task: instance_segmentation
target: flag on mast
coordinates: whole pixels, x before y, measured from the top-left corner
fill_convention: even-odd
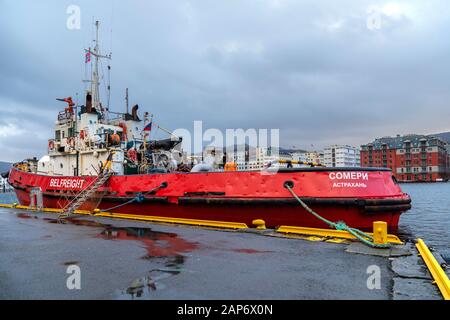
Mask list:
[[[90,50],[86,52],[85,57],[85,63],[87,63],[91,61],[91,54]]]
[[[151,121],[144,127],[143,131],[151,131],[152,127],[152,121]]]

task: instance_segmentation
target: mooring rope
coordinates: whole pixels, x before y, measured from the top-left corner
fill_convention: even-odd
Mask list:
[[[284,186],[293,196],[301,205],[305,210],[329,226],[337,230],[344,231],[348,232],[354,236],[363,243],[371,247],[378,248],[389,248],[391,247],[389,243],[385,244],[377,244],[373,242],[373,237],[366,233],[358,229],[347,226],[344,221],[333,222],[321,216],[310,208],[305,202],[301,200],[293,190],[293,183],[290,181],[285,181]]]
[[[98,213],[107,212],[109,212],[116,209],[134,202],[140,203],[144,201],[145,197],[145,195],[156,192],[161,189],[166,188],[168,184],[165,182],[164,182],[160,185],[144,193],[139,193],[132,199],[122,204],[106,209],[105,209],[98,211]]]

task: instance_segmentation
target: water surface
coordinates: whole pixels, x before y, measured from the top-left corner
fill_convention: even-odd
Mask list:
[[[450,183],[406,183],[401,185],[404,192],[410,194],[412,201],[412,209],[405,213],[401,217],[399,226],[401,235],[407,236],[418,237],[422,238],[426,243],[435,247],[441,251],[445,251],[450,254]]]

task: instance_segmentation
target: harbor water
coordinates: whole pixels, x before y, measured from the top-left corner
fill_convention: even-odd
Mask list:
[[[447,256],[450,256],[450,183],[407,183],[401,185],[402,189],[411,196],[412,202],[412,209],[402,215],[400,219],[399,231],[402,238],[415,238],[420,237],[429,245],[434,247]]]
[[[401,185],[404,192],[410,194],[412,201],[412,209],[402,215],[400,219],[399,234],[401,238],[412,240],[419,237],[425,240],[430,246],[434,247],[447,256],[450,256],[450,183],[408,183]],[[0,193],[0,203],[12,203],[17,201],[13,193]]]

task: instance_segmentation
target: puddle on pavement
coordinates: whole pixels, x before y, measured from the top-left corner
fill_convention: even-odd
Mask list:
[[[46,222],[54,224],[73,224],[79,226],[84,226],[101,228],[104,230],[95,236],[106,240],[123,241],[131,240],[140,242],[147,251],[146,255],[141,258],[146,259],[172,257],[179,259],[181,253],[185,253],[193,251],[198,247],[197,243],[188,241],[179,237],[174,233],[154,231],[150,228],[126,227],[113,227],[108,224],[104,224],[91,220],[71,218],[66,218],[61,220],[53,218],[43,218]]]
[[[142,242],[147,251],[147,255],[142,258],[147,259],[161,257],[174,257],[178,256],[182,253],[190,252],[194,250],[198,247],[198,243],[191,242],[178,237],[178,235],[174,233],[160,232],[154,231],[149,228],[139,228],[131,227],[125,228],[107,227],[98,237],[108,240],[120,240],[124,241],[129,240]]]
[[[190,252],[198,248],[198,243],[188,241],[181,238],[174,233],[154,231],[150,228],[126,227],[113,227],[109,224],[105,224],[92,220],[70,217],[61,220],[56,218],[42,218],[49,223],[58,224],[71,224],[79,226],[83,226],[103,228],[103,230],[97,237],[107,240],[112,240],[127,241],[125,240],[137,241],[143,244],[147,251],[147,254],[141,258],[145,259],[150,259],[172,257],[183,257],[179,254]],[[205,246],[204,249],[223,250],[246,254],[259,254],[270,253],[274,251],[251,249],[253,248],[225,248],[221,247],[228,241],[221,241],[212,246]],[[16,215],[21,218],[33,218],[29,214],[20,213]]]
[[[53,218],[43,218],[43,220],[53,224],[71,224],[79,226],[98,227],[100,228],[109,227],[110,225],[100,223],[96,221],[82,219],[72,218],[68,217],[70,218],[61,219]]]
[[[68,218],[61,220],[54,218],[43,218],[43,220],[53,224],[71,224],[80,226],[94,227],[104,229],[94,237],[114,241],[136,241],[142,244],[147,252],[141,259],[157,260],[161,259],[164,264],[164,268],[160,268],[149,271],[146,275],[131,282],[129,286],[118,294],[118,299],[138,299],[136,298],[148,299],[152,291],[163,289],[164,285],[160,281],[178,274],[182,271],[182,266],[185,261],[185,257],[181,254],[190,252],[194,250],[198,247],[198,243],[188,241],[180,237],[175,233],[154,231],[150,228],[126,227],[113,227],[108,224],[103,224],[96,221],[86,219]],[[61,263],[66,266],[80,263],[77,261],[70,261]],[[51,238],[50,234],[45,236],[45,238]]]
[[[199,244],[182,239],[174,233],[154,231],[150,228],[128,227],[114,227],[108,224],[104,224],[93,220],[70,218],[66,218],[61,220],[54,218],[43,218],[46,222],[54,224],[71,224],[79,226],[84,226],[102,228],[103,230],[96,237],[109,240],[127,241],[125,240],[137,241],[143,244],[147,251],[147,255],[143,257],[145,259],[161,257],[173,257],[177,256],[181,253],[189,252],[197,248]]]
[[[266,253],[270,253],[274,251],[259,250],[253,249],[249,249],[243,248],[241,249],[231,249],[231,251],[240,253],[251,254]]]
[[[213,251],[222,251],[239,253],[246,254],[258,254],[273,253],[273,251],[260,249],[248,248],[242,247],[238,248],[234,247],[234,243],[226,240],[218,240],[220,241],[216,241],[212,242],[207,245],[202,245],[202,248],[205,249]]]
[[[160,290],[167,287],[160,281],[169,278],[178,274],[181,272],[181,266],[184,262],[185,257],[181,255],[177,255],[177,256],[170,258],[166,264],[165,263],[166,268],[160,268],[154,269],[148,272],[147,275],[136,279],[131,282],[127,288],[117,293],[116,298],[120,300],[151,299],[153,291]]]
[[[159,268],[151,270],[144,276],[133,280],[127,288],[118,292],[116,298],[121,300],[136,299],[150,299],[153,291],[164,289],[165,285],[161,281],[176,275],[182,271],[182,266],[185,261],[185,257],[181,254],[190,252],[194,250],[198,247],[197,243],[188,241],[181,238],[175,233],[160,232],[154,231],[149,228],[134,228],[136,227],[122,228],[108,227],[98,236],[106,240],[123,241],[138,241],[146,248],[147,254],[141,259],[163,259],[165,268]]]
[[[33,219],[38,219],[38,217],[36,216],[32,216],[28,214],[22,213],[18,213],[15,215],[19,218],[24,219],[30,219],[35,218]]]

